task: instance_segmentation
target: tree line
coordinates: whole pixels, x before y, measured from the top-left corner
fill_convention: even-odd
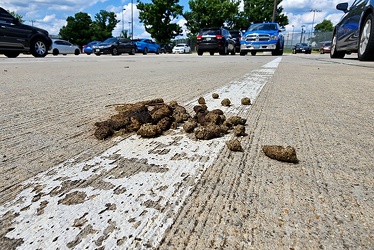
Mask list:
[[[150,3],[145,3],[140,0],[137,0],[137,6],[140,22],[144,24],[145,30],[159,43],[168,43],[177,36],[182,35],[182,27],[173,21],[182,16],[186,21],[186,25],[189,37],[194,37],[201,28],[212,27],[226,27],[230,29],[247,29],[251,23],[258,22],[271,21],[273,13],[274,0],[244,0],[244,11],[239,11],[240,0],[189,0],[190,11],[183,12],[183,6],[179,5],[179,0],[154,0]],[[59,34],[62,39],[68,40],[81,46],[93,40],[104,40],[112,36],[112,32],[119,21],[115,13],[102,10],[95,17],[93,21],[87,13],[80,12],[76,13],[74,17],[70,16],[67,19],[67,24],[61,28]],[[283,8],[277,7],[275,21],[279,23],[283,26],[288,24],[288,19],[286,15],[282,14]],[[122,32],[122,35],[127,36],[127,32]],[[278,6],[282,0],[278,0]]]
[[[186,21],[187,33],[188,37],[192,38],[196,36],[200,29],[210,27],[223,27],[240,30],[247,29],[251,23],[264,22],[272,21],[274,5],[274,0],[243,0],[244,6],[242,11],[239,10],[240,0],[190,0],[189,5],[190,11],[183,12],[183,7],[179,4],[179,0],[154,0],[150,3],[145,3],[140,0],[137,0],[137,6],[140,22],[144,24],[145,30],[159,43],[168,43],[177,36],[182,35],[182,27],[173,21],[182,16]],[[62,39],[68,40],[80,46],[94,40],[98,40],[102,41],[108,38],[112,37],[112,32],[119,21],[115,13],[102,10],[94,16],[94,21],[87,13],[81,12],[77,13],[73,16],[69,16],[66,20],[67,24],[60,29],[59,34]],[[283,8],[279,5],[283,0],[278,0],[275,16],[275,21],[284,26],[289,23],[288,18],[283,12]],[[122,31],[122,36],[128,36],[127,32]],[[325,28],[325,23],[320,28]]]

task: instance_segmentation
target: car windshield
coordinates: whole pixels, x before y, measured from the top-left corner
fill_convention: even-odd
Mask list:
[[[305,43],[301,43],[300,46],[307,46],[309,45]]]
[[[177,44],[176,47],[184,47],[186,45],[182,44]]]
[[[277,26],[276,24],[260,23],[258,24],[252,24],[248,29],[248,31],[265,30],[277,30]]]
[[[104,43],[113,43],[117,41],[117,38],[109,38],[105,40]]]

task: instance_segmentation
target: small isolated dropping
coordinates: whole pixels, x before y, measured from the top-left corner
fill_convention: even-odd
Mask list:
[[[222,106],[230,106],[231,105],[231,101],[227,98],[226,98],[222,100],[221,103]]]
[[[271,158],[280,161],[292,163],[297,163],[299,162],[296,155],[296,151],[294,147],[288,146],[287,147],[275,145],[266,145],[262,147],[262,149],[266,156],[267,156]]]
[[[250,98],[246,97],[245,97],[241,99],[241,104],[244,105],[251,105],[251,101]]]

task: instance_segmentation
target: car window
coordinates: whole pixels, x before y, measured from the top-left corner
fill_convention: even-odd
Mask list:
[[[13,23],[15,19],[13,16],[6,11],[4,9],[0,8],[0,22],[7,23]]]
[[[218,30],[214,30],[210,29],[208,30],[203,30],[201,31],[201,35],[215,35],[220,34],[220,31]]]
[[[109,38],[105,40],[104,43],[114,43],[118,40],[115,38]]]

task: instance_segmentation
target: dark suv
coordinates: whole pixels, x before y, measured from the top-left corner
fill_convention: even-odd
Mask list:
[[[42,29],[22,24],[18,19],[14,17],[7,11],[0,7],[0,54],[4,54],[5,56],[13,58],[17,57],[21,53],[31,53],[35,57],[44,57],[48,54],[48,50],[50,49],[52,42],[49,36],[48,32]]]
[[[215,52],[219,52],[220,55],[226,55],[230,53],[235,56],[235,42],[232,38],[231,34],[227,29],[223,28],[205,28],[201,29],[197,37],[197,42],[196,46],[197,54],[201,56],[205,52],[209,52],[212,56]]]

